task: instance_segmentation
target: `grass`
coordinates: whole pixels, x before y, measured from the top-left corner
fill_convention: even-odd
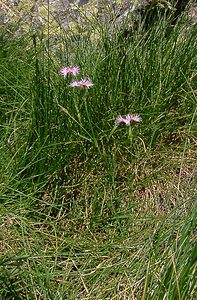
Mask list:
[[[112,37],[104,27],[99,33],[101,37],[94,42],[89,36],[71,38],[63,32],[59,39],[58,51],[52,48],[47,37],[28,34],[17,40],[5,40],[1,53],[2,66],[1,85],[1,101],[0,194],[1,204],[0,283],[1,299],[166,299],[195,299],[196,241],[195,233],[196,219],[196,111],[196,68],[197,64],[196,45],[196,26],[189,26],[184,18],[166,35],[169,19],[161,22],[145,32],[142,27],[126,39],[121,28]],[[59,73],[61,66],[76,65],[80,67],[80,75],[76,78],[89,77],[95,85],[89,89],[80,89],[68,87],[71,77],[63,78]],[[125,115],[129,113],[139,113],[143,122],[128,127],[123,124],[115,125],[117,114]]]

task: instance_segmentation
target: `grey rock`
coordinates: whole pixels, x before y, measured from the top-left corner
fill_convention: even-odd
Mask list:
[[[138,14],[151,3],[155,3],[158,5],[170,5],[174,0],[140,0],[136,1],[122,0],[121,6],[114,0],[99,0],[95,1],[89,0],[49,0],[49,8],[51,9],[50,16],[56,20],[57,26],[61,26],[65,31],[69,33],[71,24],[75,23],[82,33],[91,29],[89,18],[93,15],[98,23],[108,29],[112,34],[118,27],[119,29],[126,20],[132,28],[135,17]],[[30,9],[27,11],[20,10],[20,5],[25,3],[26,0],[5,0],[1,2],[0,11],[0,25],[7,26],[17,21],[19,24],[20,32],[31,30],[34,32],[38,30],[43,30],[47,23],[47,19],[39,13],[39,8],[43,6],[46,10],[48,7],[48,0],[39,0],[32,2],[30,1]],[[195,24],[197,20],[197,9],[194,1],[189,12],[189,16]],[[95,17],[93,11],[95,7],[97,11]],[[91,11],[90,4],[93,3],[93,8]],[[183,2],[188,0],[180,0]],[[17,19],[18,14],[20,17]]]

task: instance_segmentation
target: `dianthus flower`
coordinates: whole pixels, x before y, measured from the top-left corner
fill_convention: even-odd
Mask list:
[[[83,79],[79,81],[75,81],[69,84],[70,87],[78,87],[82,88],[86,87],[88,88],[94,85],[90,79]]]
[[[125,123],[128,127],[133,121],[135,122],[139,122],[143,119],[138,115],[136,114],[134,115],[129,114],[124,117],[121,116],[121,115],[116,118],[116,122],[117,124],[121,123]]]
[[[74,66],[72,67],[64,67],[60,70],[60,74],[64,76],[65,77],[69,74],[73,75],[74,76],[75,76],[79,73],[80,69],[78,66]]]

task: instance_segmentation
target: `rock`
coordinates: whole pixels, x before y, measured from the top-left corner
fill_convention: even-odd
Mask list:
[[[15,31],[15,36],[28,32],[38,32],[40,31],[48,34],[47,25],[49,20],[51,36],[58,35],[62,28],[67,34],[74,35],[78,33],[83,34],[94,30],[97,25],[105,27],[113,35],[114,31],[123,25],[125,21],[128,21],[129,27],[134,28],[136,23],[143,20],[145,25],[149,25],[154,18],[156,18],[153,8],[159,8],[164,10],[174,11],[173,25],[175,24],[178,18],[190,0],[178,0],[176,5],[174,8],[173,5],[174,1],[162,0],[135,0],[131,1],[125,0],[96,0],[69,0],[49,0],[49,6],[47,0],[38,0],[32,3],[31,0],[5,0],[1,2],[0,11],[0,26],[6,29],[6,27],[13,27]],[[196,9],[190,10],[189,16],[196,22]],[[147,18],[147,10],[149,14],[149,18]],[[196,7],[193,3],[192,7]],[[91,25],[95,23],[95,27]]]

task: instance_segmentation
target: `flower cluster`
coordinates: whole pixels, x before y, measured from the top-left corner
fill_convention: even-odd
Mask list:
[[[140,115],[136,114],[129,114],[125,116],[124,117],[120,115],[115,119],[116,124],[125,123],[127,127],[128,126],[133,122],[137,122],[137,123],[141,122],[142,119]],[[84,78],[79,81],[75,81],[71,82],[68,86],[73,87],[88,88],[93,86],[94,85],[92,81],[88,78]],[[75,76],[80,72],[80,68],[77,66],[74,66],[70,67],[62,67],[62,68],[59,73],[65,77],[68,75],[72,75]]]
[[[90,79],[88,78],[84,79],[79,80],[81,81],[74,81],[69,84],[70,87],[78,87],[83,88],[87,87],[88,88],[93,86],[94,85]],[[60,70],[60,74],[64,76],[65,77],[70,74],[71,75],[75,76],[80,72],[80,68],[78,66],[75,66],[71,67],[64,67]]]

